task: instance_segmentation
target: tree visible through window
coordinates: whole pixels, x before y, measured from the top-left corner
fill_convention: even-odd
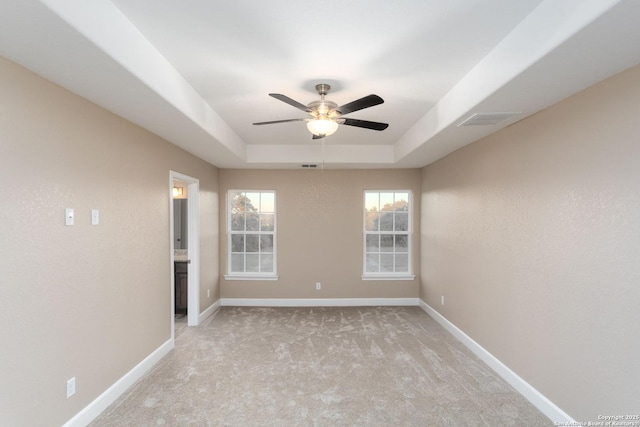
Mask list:
[[[275,202],[275,191],[243,191],[231,190],[228,195],[229,239],[229,274],[254,274],[258,273],[269,274],[275,274],[276,269],[275,252],[276,225]]]
[[[410,258],[411,220],[410,191],[364,191],[364,274],[374,275],[377,273],[392,274],[396,273],[408,275],[411,269]]]

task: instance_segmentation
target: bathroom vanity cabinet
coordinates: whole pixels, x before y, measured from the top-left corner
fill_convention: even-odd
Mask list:
[[[188,267],[189,261],[174,261],[175,283],[175,314],[187,314],[188,290]]]

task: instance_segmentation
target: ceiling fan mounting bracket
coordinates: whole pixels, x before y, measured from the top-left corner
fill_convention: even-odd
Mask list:
[[[328,84],[322,83],[315,85],[315,88],[318,93],[321,97],[323,97],[328,94],[331,89],[331,86]]]

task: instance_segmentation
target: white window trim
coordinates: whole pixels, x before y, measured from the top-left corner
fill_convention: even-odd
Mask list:
[[[415,280],[415,274],[413,274],[413,192],[409,189],[388,189],[386,190],[378,189],[363,190],[362,196],[363,206],[363,220],[362,231],[363,235],[362,260],[362,268],[363,272],[361,276],[361,280],[366,281],[404,281]],[[366,197],[366,193],[372,193],[375,192],[407,192],[409,200],[408,222],[408,268],[409,272],[366,272],[366,238],[367,234],[365,229],[366,219],[366,212],[364,204]]]
[[[277,273],[277,198],[275,190],[264,189],[260,190],[254,189],[229,189],[226,196],[227,236],[227,274],[223,275],[223,279],[230,281],[277,281],[279,277]],[[231,234],[230,195],[234,192],[274,192],[274,212],[275,216],[274,227],[273,257],[274,269],[273,273],[253,272],[231,272]]]
[[[279,277],[277,274],[252,273],[251,273],[233,273],[229,274],[223,275],[224,279],[230,281],[238,280],[255,281],[277,281]]]
[[[414,274],[400,273],[373,273],[369,272],[371,273],[364,274],[360,277],[364,281],[370,281],[374,280],[387,281],[392,280],[407,281],[414,280],[416,276]]]

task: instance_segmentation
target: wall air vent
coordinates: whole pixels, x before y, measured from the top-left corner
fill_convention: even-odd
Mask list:
[[[476,113],[472,115],[457,125],[458,127],[465,126],[476,126],[491,125],[495,125],[513,116],[523,114],[520,112],[497,112],[493,113]]]
[[[301,167],[304,168],[317,168],[318,165],[316,164],[302,164]]]

